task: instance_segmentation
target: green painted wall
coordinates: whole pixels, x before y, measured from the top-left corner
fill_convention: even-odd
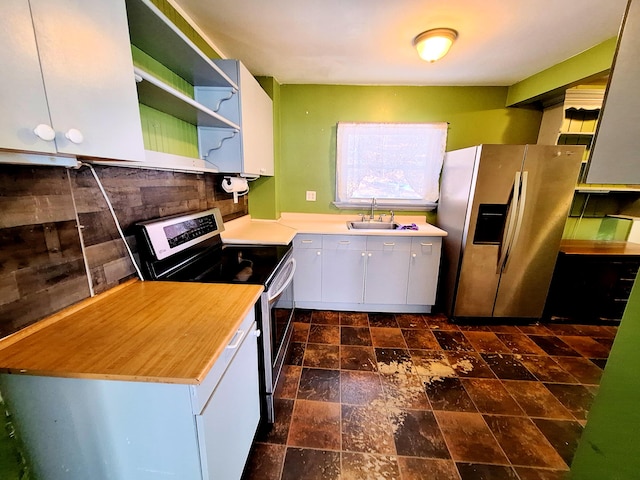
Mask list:
[[[571,479],[578,480],[628,480],[640,478],[640,436],[638,432],[640,425],[640,377],[637,370],[640,365],[640,289],[640,283],[636,280],[604,372],[599,390],[588,416],[588,420],[573,461],[571,469]]]
[[[521,81],[509,87],[506,105],[511,106],[524,103],[529,103],[543,96],[547,96],[552,92],[559,92],[574,86],[578,82],[590,79],[605,73],[610,69],[612,63],[618,37],[614,37],[581,53]]]
[[[515,144],[536,142],[542,113],[534,110],[505,108],[507,87],[407,87],[311,85],[281,85],[281,156],[277,171],[278,209],[283,212],[332,213],[339,212],[332,204],[335,193],[335,160],[336,124],[341,121],[362,122],[415,122],[444,121],[449,122],[447,149],[451,150],[482,143],[496,143]],[[305,202],[306,190],[316,190],[317,202]]]

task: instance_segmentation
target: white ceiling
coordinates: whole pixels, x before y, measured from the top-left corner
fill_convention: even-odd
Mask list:
[[[274,76],[281,84],[447,85],[511,85],[617,35],[627,0],[170,0],[192,19],[224,57],[240,59],[254,75]],[[423,30],[449,26],[460,33],[447,57],[433,64],[420,60],[412,46],[412,39]]]

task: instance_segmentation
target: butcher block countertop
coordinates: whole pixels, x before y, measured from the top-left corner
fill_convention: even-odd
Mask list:
[[[560,247],[560,251],[566,254],[575,255],[640,255],[640,244],[636,243],[619,241],[603,241],[581,240],[562,240]]]
[[[65,377],[189,384],[199,384],[205,377],[258,299],[263,290],[261,285],[212,284],[161,282],[143,282],[135,280],[80,303],[0,341],[0,372],[9,373]]]

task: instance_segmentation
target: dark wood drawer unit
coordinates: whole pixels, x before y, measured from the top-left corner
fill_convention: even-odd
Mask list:
[[[556,265],[545,309],[545,318],[551,321],[558,321],[600,323],[618,323],[622,317],[637,273],[640,267],[640,256],[632,255],[571,254],[560,251]]]

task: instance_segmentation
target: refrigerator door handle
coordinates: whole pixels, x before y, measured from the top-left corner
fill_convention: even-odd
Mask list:
[[[521,172],[517,171],[514,176],[513,195],[510,208],[512,213],[509,216],[506,233],[503,238],[503,241],[500,248],[501,253],[498,263],[496,273],[500,274],[504,269],[512,243],[515,227],[515,223],[517,219],[520,199]]]
[[[521,177],[521,189],[520,198],[517,217],[513,239],[509,247],[509,251],[510,249],[517,244],[521,229],[522,225],[522,221],[524,217],[524,213],[526,202],[528,182],[528,172],[523,170]],[[508,256],[510,252],[507,252],[507,257],[505,260],[504,267],[503,271],[506,271],[508,264],[509,256]]]

